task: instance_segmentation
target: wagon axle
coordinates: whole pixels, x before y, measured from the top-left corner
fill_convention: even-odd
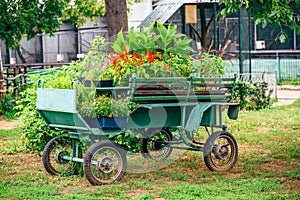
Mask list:
[[[114,163],[112,159],[113,158],[107,157],[102,157],[97,163],[97,169],[107,174],[113,171],[114,167]]]
[[[219,159],[223,160],[226,159],[229,153],[228,147],[225,145],[220,145],[216,146],[214,149],[213,147],[213,152],[216,158]]]
[[[67,160],[63,158],[65,157],[63,156],[69,156],[68,153],[68,152],[60,150],[56,152],[55,157],[56,158],[54,158],[57,163],[60,164],[65,164],[70,161]]]

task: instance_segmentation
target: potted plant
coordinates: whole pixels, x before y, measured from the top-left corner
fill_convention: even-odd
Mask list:
[[[129,99],[124,98],[120,99],[115,99],[104,95],[97,97],[94,101],[94,106],[95,114],[99,122],[101,128],[125,128],[126,126],[128,117],[133,110],[137,108],[137,105],[129,100]]]
[[[115,99],[108,96],[102,95],[90,100],[86,100],[78,103],[78,108],[79,112],[90,126],[94,128],[125,128],[126,126],[128,117],[132,111],[138,107],[138,105],[128,99],[124,98],[120,99]]]

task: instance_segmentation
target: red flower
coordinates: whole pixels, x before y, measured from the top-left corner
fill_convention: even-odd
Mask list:
[[[147,60],[149,63],[153,63],[156,56],[156,55],[152,53],[150,49],[148,49],[146,55]]]

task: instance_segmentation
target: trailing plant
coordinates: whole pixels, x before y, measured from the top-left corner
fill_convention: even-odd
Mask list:
[[[29,151],[38,153],[42,151],[47,142],[54,137],[62,134],[62,132],[56,131],[52,131],[45,122],[39,115],[36,110],[36,105],[37,91],[36,93],[37,84],[44,84],[44,87],[53,88],[70,89],[75,77],[75,73],[74,68],[68,67],[63,67],[59,70],[49,69],[47,74],[42,76],[38,75],[34,75],[30,76],[30,81],[34,83],[24,91],[20,93],[20,99],[16,102],[16,106],[13,108],[16,112],[16,116],[24,123],[21,127],[22,135],[22,140],[24,145]],[[38,82],[39,79],[42,82]],[[39,85],[42,87],[43,85]]]
[[[237,82],[234,90],[233,99],[239,101],[241,110],[242,109],[249,110],[257,110],[267,108],[269,108],[271,104],[271,100],[270,96],[272,92],[273,91],[268,91],[268,84],[265,82],[256,82],[254,83],[250,82],[246,82],[239,80]]]
[[[23,96],[17,102],[17,106],[13,107],[17,111],[16,116],[23,122],[23,126],[21,126],[22,136],[22,141],[27,150],[37,153],[41,152],[48,141],[52,138],[62,133],[56,131],[52,131],[46,124],[44,120],[43,121],[36,111],[36,87],[31,87],[26,90],[19,95]]]

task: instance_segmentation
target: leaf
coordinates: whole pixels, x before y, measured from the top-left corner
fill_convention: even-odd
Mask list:
[[[113,50],[117,53],[123,53],[124,51],[124,49],[125,47],[128,52],[129,50],[129,48],[127,44],[124,39],[122,30],[120,30],[117,37],[116,41],[114,42],[112,46]]]
[[[281,43],[285,43],[287,38],[285,34],[284,33],[280,33],[279,38],[279,39]]]

